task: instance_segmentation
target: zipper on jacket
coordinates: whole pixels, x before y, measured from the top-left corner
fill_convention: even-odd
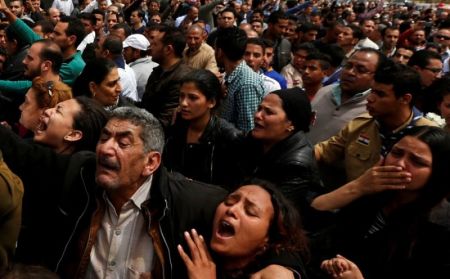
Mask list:
[[[163,233],[161,225],[161,221],[165,216],[166,212],[168,209],[168,204],[167,199],[164,199],[165,203],[165,207],[162,215],[159,220],[159,230],[162,238],[166,247],[166,248],[168,255],[169,262],[170,268],[170,278],[172,278],[173,273],[173,269],[171,256],[169,247]],[[163,274],[163,279],[165,278],[165,270],[164,266],[162,270]]]
[[[57,272],[60,264],[74,235],[77,227],[78,227],[79,223],[86,212],[88,208],[90,200],[90,196],[85,183],[83,176],[84,167],[82,167],[80,171],[80,174],[84,190],[85,190],[87,198],[87,201],[85,206],[81,214],[78,218],[76,222],[72,232],[67,242],[59,259],[55,268],[55,272]]]

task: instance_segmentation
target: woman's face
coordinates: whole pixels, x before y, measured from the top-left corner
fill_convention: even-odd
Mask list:
[[[450,94],[448,94],[443,97],[443,101],[440,104],[439,108],[442,116],[445,120],[448,128],[449,126],[450,128]]]
[[[406,191],[417,190],[421,189],[427,183],[432,171],[432,154],[428,145],[422,141],[415,137],[410,136],[406,136],[396,143],[385,159],[385,165],[390,165],[399,166],[411,174],[411,182],[406,185]]]
[[[34,137],[34,141],[44,144],[51,147],[56,150],[61,149],[65,143],[67,135],[70,135],[73,130],[74,118],[81,112],[81,107],[75,99],[70,99],[56,105],[56,107],[45,110],[40,119],[40,123],[35,131]]]
[[[269,228],[274,215],[274,211],[269,193],[258,185],[247,185],[241,187],[230,195],[217,207],[213,224],[213,231],[210,248],[220,256],[232,258],[236,261],[235,263],[247,264],[266,244],[269,238],[268,233]]]
[[[113,68],[106,76],[100,84],[96,84],[92,81],[90,84],[91,91],[95,97],[92,97],[104,106],[109,106],[116,105],[118,101],[122,88],[119,79],[119,74],[117,68]]]
[[[288,120],[285,112],[282,107],[282,100],[278,95],[274,94],[268,94],[263,100],[259,106],[255,115],[254,119],[255,123],[255,127],[251,132],[253,137],[260,140],[264,142],[273,143],[279,142],[291,134],[294,129],[292,122]]]
[[[20,124],[29,130],[34,131],[39,123],[40,117],[44,110],[43,108],[39,108],[37,103],[35,90],[31,87],[26,94],[24,102],[19,106],[21,112],[21,116],[19,120]]]
[[[209,118],[211,109],[215,106],[215,100],[207,100],[206,96],[201,92],[193,82],[187,82],[182,84],[180,90],[179,103],[181,111],[181,116],[184,120],[188,120],[188,121],[200,119],[204,117]]]

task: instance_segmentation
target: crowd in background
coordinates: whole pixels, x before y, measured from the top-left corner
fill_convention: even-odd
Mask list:
[[[0,0],[0,278],[243,278],[449,278],[450,272],[450,6],[446,3],[421,5],[385,1],[267,0],[41,0]]]

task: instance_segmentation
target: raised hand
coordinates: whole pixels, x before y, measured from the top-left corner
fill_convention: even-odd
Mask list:
[[[207,245],[204,239],[201,235],[199,236],[195,229],[192,229],[190,233],[186,232],[184,233],[186,241],[190,250],[191,257],[187,255],[181,245],[178,245],[178,251],[187,268],[188,272],[188,277],[191,279],[216,279],[216,267],[209,253]]]

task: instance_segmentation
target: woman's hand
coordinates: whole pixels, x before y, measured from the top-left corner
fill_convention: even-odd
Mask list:
[[[400,166],[382,166],[383,159],[379,159],[381,160],[374,166],[366,171],[365,173],[355,180],[355,184],[362,195],[367,195],[376,193],[388,190],[401,190],[405,189],[407,184],[411,182],[411,173],[404,171]]]
[[[322,270],[328,273],[332,278],[343,279],[364,279],[363,275],[356,264],[351,261],[340,255],[335,256],[337,257],[327,260],[323,261],[321,265]]]
[[[178,245],[178,251],[186,266],[188,271],[188,277],[191,279],[211,279],[216,278],[216,267],[209,253],[207,245],[203,237],[198,235],[195,229],[191,229],[191,233],[187,232],[184,233],[186,241],[189,247],[191,256],[187,255],[181,245]]]

